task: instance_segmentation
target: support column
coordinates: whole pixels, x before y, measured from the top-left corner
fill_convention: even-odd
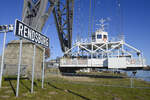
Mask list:
[[[78,45],[78,56],[79,57],[80,51],[79,48],[79,43]],[[77,57],[77,66],[79,63],[79,58],[78,58]]]
[[[20,46],[19,57],[18,70],[17,83],[16,93],[16,97],[18,97],[19,90],[19,86],[20,76],[20,69],[22,58],[22,39],[20,39]]]
[[[93,64],[92,65],[93,61],[93,42],[91,45],[91,51],[92,49],[91,56],[91,68]]]
[[[34,43],[34,51],[32,61],[33,59],[32,64],[32,80],[31,89],[31,93],[33,93],[34,83],[34,73],[35,61],[36,49],[36,45]]]
[[[142,53],[140,53],[139,56],[139,60],[141,65],[143,66],[143,60]]]
[[[108,47],[108,43],[106,43],[106,46],[107,58],[109,58]]]
[[[2,79],[3,73],[4,61],[5,48],[6,36],[6,32],[4,32],[4,36],[3,45],[2,58],[1,62],[1,66],[0,79],[0,89],[2,85]]]
[[[118,59],[120,55],[120,49],[118,49]]]
[[[122,54],[124,57],[124,51],[123,53],[124,49],[124,44],[120,44],[122,45],[121,51],[122,49]]]
[[[44,80],[45,68],[45,49],[44,47],[43,56],[43,62],[42,75],[42,88],[44,88]]]

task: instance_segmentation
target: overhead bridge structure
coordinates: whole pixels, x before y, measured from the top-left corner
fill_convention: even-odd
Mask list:
[[[52,14],[53,14],[57,31],[59,38],[61,46],[62,51],[63,51],[65,56],[60,60],[60,65],[59,67],[61,72],[73,72],[78,69],[83,68],[107,68],[128,69],[138,69],[142,68],[146,66],[145,61],[142,55],[142,52],[134,47],[126,43],[124,39],[116,40],[114,41],[110,39],[108,39],[108,33],[104,31],[104,29],[105,23],[104,25],[105,20],[101,20],[101,28],[97,30],[96,31],[91,37],[91,41],[79,40],[78,40],[72,45],[72,31],[74,4],[74,0],[24,0],[24,5],[23,12],[22,21],[40,32],[41,32],[48,19],[51,13]],[[120,8],[120,3],[119,6]]]

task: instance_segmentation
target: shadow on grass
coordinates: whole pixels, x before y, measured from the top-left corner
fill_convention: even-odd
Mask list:
[[[17,80],[17,77],[7,77],[9,78],[4,78],[5,81],[13,80]],[[20,80],[25,80],[25,79],[29,80],[29,78],[20,78]]]
[[[34,86],[38,87],[38,85],[35,81],[35,79],[33,83],[34,85]],[[27,79],[30,81],[31,84],[33,82],[29,79]]]
[[[16,91],[14,85],[13,87],[12,81],[15,80],[17,81],[17,78],[15,77],[11,77],[13,78],[7,77],[9,78],[4,78],[4,81],[8,81],[13,91],[14,95],[16,95]],[[20,82],[27,90],[31,91],[31,89],[26,85],[21,81],[26,79],[29,80],[29,78],[20,78]]]
[[[31,92],[31,88],[28,87],[28,84],[24,84],[24,83],[21,79],[20,82],[29,92]],[[38,87],[36,82],[33,82],[34,86]],[[31,85],[32,82],[29,78],[28,80],[30,83]]]
[[[21,80],[20,82],[22,86],[24,86],[30,93],[31,89],[26,85],[28,84],[24,84]]]
[[[14,95],[16,95],[16,92],[14,86],[12,84],[11,80],[8,80],[11,87],[13,91]]]
[[[90,99],[81,95],[70,90],[67,90],[67,92],[80,97],[85,100],[90,100]],[[52,87],[61,91],[65,92],[65,90],[57,87],[49,82],[47,82],[48,85]]]

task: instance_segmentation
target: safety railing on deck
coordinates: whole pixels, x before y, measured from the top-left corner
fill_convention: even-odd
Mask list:
[[[126,58],[126,64],[129,65],[141,65],[142,66],[143,65],[144,67],[145,63],[145,59],[143,57],[142,59],[136,58]]]
[[[80,59],[76,58],[74,59],[61,59],[60,64],[61,65],[88,65],[88,60],[87,59],[83,59],[79,58]]]

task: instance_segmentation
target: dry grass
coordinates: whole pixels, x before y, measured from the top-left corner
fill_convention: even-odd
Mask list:
[[[61,76],[60,74],[56,74],[46,73],[46,77],[44,87],[44,89],[41,88],[41,80],[37,80],[35,81],[36,85],[34,85],[34,93],[30,93],[31,84],[30,80],[21,80],[19,92],[19,96],[17,99],[15,96],[13,89],[16,89],[16,80],[4,81],[3,79],[3,88],[0,89],[0,100],[48,100],[150,100],[150,89],[142,88],[144,89],[125,87],[103,86],[101,84],[109,84],[122,86],[127,85],[129,85],[130,81],[129,79],[125,78],[112,78],[106,77],[108,78],[103,78],[95,77],[97,78],[91,77],[87,77],[67,76]],[[147,83],[143,81],[138,80],[134,80],[135,85],[138,86],[150,87],[150,83]],[[103,75],[102,73],[99,75]],[[11,85],[12,83],[12,87]]]
[[[72,76],[63,76],[59,73],[55,74],[49,73],[48,72],[45,76],[46,79],[53,78],[60,78],[64,80],[71,81],[76,82],[74,81],[81,82],[95,82],[96,80],[88,77],[84,77]]]
[[[73,81],[84,82],[95,82],[96,80],[91,78],[85,77],[79,77],[75,76],[77,77],[65,76],[61,76],[59,77],[69,81]]]

